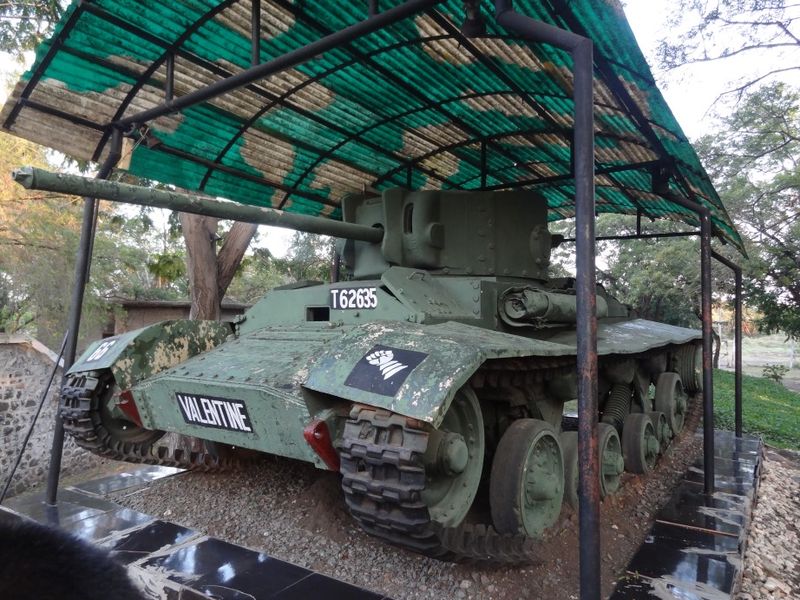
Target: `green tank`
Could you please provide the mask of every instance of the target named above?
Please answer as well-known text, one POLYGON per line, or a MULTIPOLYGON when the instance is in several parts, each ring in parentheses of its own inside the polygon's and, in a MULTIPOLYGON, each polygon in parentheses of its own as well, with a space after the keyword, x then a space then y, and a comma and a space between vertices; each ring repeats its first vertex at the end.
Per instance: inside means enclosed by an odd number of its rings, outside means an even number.
MULTIPOLYGON (((355 520, 368 532, 395 544, 441 559, 515 563, 529 560, 536 541, 558 518, 564 503, 577 504, 577 433, 565 426, 564 405, 576 398, 576 296, 572 278, 548 279, 551 251, 562 239, 548 231, 546 201, 531 191, 479 192, 386 190, 380 197, 348 196, 342 202, 343 223, 234 205, 205 198, 26 170, 14 175, 26 187, 141 203, 217 216, 243 218, 342 236, 337 250, 352 279, 333 283, 301 282, 274 289, 235 322, 180 321, 164 322, 93 343, 72 367, 60 403, 64 426, 79 445, 103 456, 135 462, 204 469, 229 467, 244 450, 285 456, 340 472, 344 499, 355 520)), ((683 424, 689 397, 700 390, 700 332, 641 319, 597 286, 601 494, 616 492, 623 470, 646 474, 683 424)))

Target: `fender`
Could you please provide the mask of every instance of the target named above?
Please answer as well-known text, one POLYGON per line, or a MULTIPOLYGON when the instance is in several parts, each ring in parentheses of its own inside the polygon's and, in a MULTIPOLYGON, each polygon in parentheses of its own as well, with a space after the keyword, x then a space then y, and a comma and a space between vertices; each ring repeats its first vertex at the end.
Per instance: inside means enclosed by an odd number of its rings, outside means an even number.
POLYGON ((486 360, 530 356, 563 356, 576 354, 573 347, 540 340, 529 340, 521 337, 454 322, 431 325, 420 325, 407 322, 374 322, 357 327, 331 344, 314 361, 304 387, 352 401, 382 408, 438 426, 457 391, 486 360))
POLYGON ((223 342, 232 332, 231 324, 226 322, 185 320, 171 320, 161 322, 92 343, 79 359, 69 370, 68 374, 110 368, 119 387, 123 390, 130 389, 135 383, 193 356, 209 350, 223 342))

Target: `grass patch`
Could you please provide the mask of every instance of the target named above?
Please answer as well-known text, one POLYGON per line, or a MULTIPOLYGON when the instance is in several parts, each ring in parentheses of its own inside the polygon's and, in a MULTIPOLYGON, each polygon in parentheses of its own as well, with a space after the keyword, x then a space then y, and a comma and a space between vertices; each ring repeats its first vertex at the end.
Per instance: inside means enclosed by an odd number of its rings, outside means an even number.
MULTIPOLYGON (((743 375, 742 386, 743 416, 743 432, 761 435, 768 444, 781 448, 800 449, 800 394, 787 389, 782 385, 765 378, 743 375)), ((734 430, 734 373, 715 369, 714 376, 714 390, 715 426, 720 429, 734 430)))

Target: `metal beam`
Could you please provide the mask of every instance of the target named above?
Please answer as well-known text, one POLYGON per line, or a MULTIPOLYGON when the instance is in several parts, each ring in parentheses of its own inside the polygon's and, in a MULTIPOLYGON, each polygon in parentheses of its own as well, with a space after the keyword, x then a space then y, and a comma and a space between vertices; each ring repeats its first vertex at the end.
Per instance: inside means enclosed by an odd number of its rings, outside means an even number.
MULTIPOLYGON (((130 23, 111 14, 96 4, 89 2, 83 2, 79 5, 91 14, 107 21, 120 28, 163 48, 165 52, 139 75, 131 75, 136 81, 117 108, 112 121, 121 118, 132 101, 141 89, 164 62, 171 60, 174 70, 174 61, 185 41, 209 21, 238 0, 222 0, 201 16, 190 23, 184 31, 171 44, 141 30, 131 27, 130 23)), ((102 137, 95 150, 93 161, 98 159, 108 140, 108 132, 102 137)), ((172 101, 172 95, 165 90, 166 102, 172 101)), ((116 69, 120 68, 117 64, 116 69)))
POLYGON ((597 388, 597 329, 596 306, 594 148, 593 87, 594 68, 592 43, 589 39, 535 20, 513 11, 511 0, 495 0, 497 22, 506 29, 517 33, 529 41, 548 43, 571 52, 574 64, 574 135, 573 139, 576 225, 576 263, 577 343, 579 435, 578 451, 580 467, 579 477, 580 593, 581 600, 599 600, 601 592, 599 507, 600 503, 598 442, 597 433, 598 411, 597 388))
MULTIPOLYGON (((416 98, 422 103, 441 114, 445 119, 469 135, 480 138, 483 134, 453 112, 446 110, 439 102, 431 103, 429 97, 415 86, 403 79, 392 69, 372 59, 369 53, 365 53, 348 42, 341 48, 361 63, 373 70, 380 76, 391 82, 406 93, 416 98)), ((307 11, 300 10, 298 6, 286 0, 272 0, 279 6, 292 13, 299 22, 303 22, 324 34, 328 29, 324 22, 311 18, 307 11)), ((505 156, 512 161, 517 159, 501 147, 494 145, 494 149, 497 153, 505 156)), ((473 165, 476 169, 480 168, 479 161, 475 161, 467 156, 456 156, 461 160, 473 165)), ((385 175, 371 183, 371 187, 377 188, 387 175, 385 175)), ((282 200, 278 207, 281 208, 291 195, 287 194, 282 200)), ((393 174, 398 171, 394 169, 388 172, 393 174)))
POLYGON ((319 55, 358 38, 374 32, 394 23, 412 16, 443 1, 444 0, 407 0, 406 2, 327 36, 261 64, 243 71, 150 109, 117 120, 114 125, 123 129, 135 124, 141 124, 212 99, 236 89, 307 61, 319 55))
MULTIPOLYGON (((567 174, 553 176, 537 179, 522 180, 508 184, 501 184, 488 187, 487 190, 498 190, 515 188, 527 185, 539 185, 573 180, 574 175, 571 173, 567 174)), ((595 171, 595 175, 606 175, 619 172, 642 169, 648 169, 654 166, 662 164, 660 160, 650 161, 620 165, 602 166, 598 165, 595 171)), ((506 135, 515 135, 515 133, 503 134, 506 135)))
MULTIPOLYGON (((599 236, 594 237, 596 241, 609 241, 614 240, 621 241, 628 240, 651 239, 667 238, 686 237, 692 237, 701 235, 700 231, 689 231, 687 232, 672 232, 645 234, 625 235, 599 236)), ((561 242, 576 242, 575 238, 564 238, 561 242)))
MULTIPOLYGON (((97 199, 85 196, 82 219, 81 234, 75 268, 75 276, 70 304, 63 360, 63 369, 64 377, 62 385, 66 382, 66 373, 75 360, 85 288, 88 283, 91 263, 91 250, 93 246, 94 225, 97 208, 97 199)), ((57 491, 60 472, 64 438, 63 424, 57 411, 52 443, 45 498, 46 504, 53 506, 57 503, 57 491)), ((116 129, 112 133, 112 145, 109 153, 96 175, 97 179, 106 179, 121 157, 122 135, 120 130, 116 129)))
POLYGON ((710 210, 704 206, 681 197, 666 189, 666 180, 662 179, 660 183, 665 188, 660 191, 668 200, 698 214, 701 227, 701 250, 700 254, 701 270, 701 315, 703 339, 702 343, 703 353, 703 412, 704 466, 704 492, 709 495, 713 493, 715 485, 714 478, 714 424, 713 401, 713 367, 711 293, 711 245, 712 227, 710 210))
POLYGON ((701 303, 703 342, 703 379, 704 461, 704 492, 710 496, 714 491, 714 423, 713 400, 713 383, 712 312, 711 289, 711 220, 709 211, 705 211, 700 215, 701 229, 701 303))
POLYGON ((735 433, 737 437, 742 437, 742 357, 742 325, 743 317, 742 294, 742 268, 738 265, 725 257, 713 251, 710 256, 729 268, 734 272, 735 280, 735 298, 734 335, 735 357, 734 369, 735 371, 735 433))
POLYGON ((251 0, 251 66, 258 66, 261 62, 261 0, 251 0))
POLYGON ((86 3, 78 3, 74 10, 62 27, 55 39, 51 40, 50 45, 43 59, 36 67, 21 93, 17 102, 10 111, 3 124, 3 129, 9 130, 15 121, 23 105, 22 101, 28 98, 63 45, 80 18, 85 8, 86 3))

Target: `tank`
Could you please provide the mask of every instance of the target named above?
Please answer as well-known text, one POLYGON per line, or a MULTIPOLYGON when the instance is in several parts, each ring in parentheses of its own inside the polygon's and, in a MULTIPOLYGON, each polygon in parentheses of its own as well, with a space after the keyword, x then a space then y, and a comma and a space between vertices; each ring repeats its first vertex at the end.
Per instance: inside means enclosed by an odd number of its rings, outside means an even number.
MULTIPOLYGON (((274 289, 235 322, 167 321, 93 343, 70 369, 61 400, 61 419, 78 445, 102 456, 134 462, 198 469, 224 469, 252 451, 289 457, 340 473, 345 505, 362 528, 383 540, 439 559, 518 563, 530 560, 538 538, 556 522, 565 503, 577 507, 577 434, 564 416, 565 405, 576 398, 576 295, 572 278, 549 279, 550 253, 563 239, 548 232, 546 200, 532 192, 384 191, 381 196, 351 195, 342 200, 343 223, 239 206, 204 198, 27 170, 14 175, 26 187, 156 205, 206 214, 255 219, 340 236, 337 251, 350 279, 331 283, 304 281, 274 289)), ((642 319, 597 286, 600 489, 603 496, 617 491, 623 471, 647 474, 684 424, 689 398, 700 390, 701 332, 642 319)))

